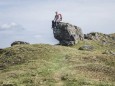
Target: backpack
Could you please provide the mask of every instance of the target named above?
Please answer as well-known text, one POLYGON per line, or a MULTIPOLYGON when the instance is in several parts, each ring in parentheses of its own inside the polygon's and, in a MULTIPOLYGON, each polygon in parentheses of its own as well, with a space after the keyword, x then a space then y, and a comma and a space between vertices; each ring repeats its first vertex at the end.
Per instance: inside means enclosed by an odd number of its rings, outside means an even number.
POLYGON ((57 14, 59 15, 61 20, 62 20, 62 15, 61 14, 57 14))

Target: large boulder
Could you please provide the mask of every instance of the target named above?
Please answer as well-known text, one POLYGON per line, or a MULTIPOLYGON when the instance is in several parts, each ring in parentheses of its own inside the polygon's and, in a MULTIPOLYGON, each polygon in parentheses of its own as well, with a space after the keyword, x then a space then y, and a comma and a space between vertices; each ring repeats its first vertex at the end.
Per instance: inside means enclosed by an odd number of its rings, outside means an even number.
POLYGON ((11 46, 23 44, 30 44, 27 42, 20 41, 16 41, 12 43, 11 46))
POLYGON ((54 36, 58 41, 59 39, 60 44, 63 45, 67 46, 76 44, 78 41, 79 40, 83 40, 84 38, 84 33, 83 35, 82 31, 80 27, 69 24, 69 23, 60 22, 55 26, 57 27, 53 27, 53 32, 54 36))

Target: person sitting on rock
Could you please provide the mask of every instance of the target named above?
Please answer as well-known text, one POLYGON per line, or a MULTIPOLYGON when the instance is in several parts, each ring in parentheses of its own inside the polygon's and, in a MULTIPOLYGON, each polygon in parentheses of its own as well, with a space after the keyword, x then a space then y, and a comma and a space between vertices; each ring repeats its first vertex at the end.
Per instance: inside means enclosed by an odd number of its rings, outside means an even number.
POLYGON ((62 15, 60 14, 57 13, 59 12, 55 12, 56 14, 53 21, 52 22, 52 28, 55 28, 60 21, 62 21, 62 15))

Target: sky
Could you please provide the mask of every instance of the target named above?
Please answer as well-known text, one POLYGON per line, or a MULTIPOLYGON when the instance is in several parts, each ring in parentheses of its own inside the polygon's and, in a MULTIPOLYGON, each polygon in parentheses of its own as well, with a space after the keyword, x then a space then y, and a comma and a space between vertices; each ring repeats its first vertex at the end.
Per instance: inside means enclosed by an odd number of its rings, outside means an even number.
POLYGON ((15 41, 24 41, 28 42, 32 44, 38 43, 51 44, 56 44, 59 42, 54 38, 53 33, 51 27, 51 21, 54 19, 55 11, 57 11, 62 14, 63 18, 63 22, 71 23, 72 24, 78 26, 82 28, 83 33, 98 32, 107 33, 105 34, 115 33, 115 0, 0 0, 0 48, 3 48, 10 47, 10 44, 15 41))

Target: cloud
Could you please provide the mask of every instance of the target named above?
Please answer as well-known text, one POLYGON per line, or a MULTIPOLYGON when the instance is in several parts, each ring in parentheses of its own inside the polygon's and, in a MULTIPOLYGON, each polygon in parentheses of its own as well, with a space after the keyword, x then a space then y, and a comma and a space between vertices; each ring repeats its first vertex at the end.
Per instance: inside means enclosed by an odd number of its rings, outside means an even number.
POLYGON ((0 27, 0 31, 21 31, 25 29, 20 25, 19 25, 14 22, 10 22, 12 23, 2 24, 0 27))

